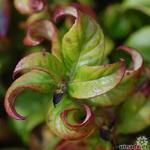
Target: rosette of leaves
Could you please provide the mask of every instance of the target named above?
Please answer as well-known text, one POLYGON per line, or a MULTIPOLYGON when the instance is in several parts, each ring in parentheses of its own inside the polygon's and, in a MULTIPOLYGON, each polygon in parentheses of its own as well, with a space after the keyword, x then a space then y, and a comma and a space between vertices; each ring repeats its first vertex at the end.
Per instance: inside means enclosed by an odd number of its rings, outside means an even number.
POLYGON ((143 65, 143 61, 141 55, 133 49, 124 46, 118 47, 121 49, 129 53, 133 60, 132 68, 126 69, 123 59, 111 64, 103 65, 104 55, 105 50, 104 45, 104 36, 102 30, 95 20, 91 17, 78 10, 73 7, 66 7, 68 8, 58 10, 54 17, 55 22, 64 16, 71 16, 74 18, 74 22, 70 29, 66 32, 62 38, 59 38, 59 32, 54 25, 48 20, 43 20, 37 21, 30 25, 25 40, 24 40, 26 44, 35 46, 41 43, 44 38, 51 41, 51 48, 50 52, 44 51, 31 54, 23 58, 17 65, 14 71, 14 77, 19 73, 23 74, 19 78, 14 81, 8 90, 5 97, 5 107, 9 116, 15 119, 22 120, 26 118, 16 112, 14 105, 16 97, 21 94, 22 90, 28 89, 47 94, 47 93, 51 94, 48 105, 49 109, 47 117, 47 124, 54 133, 63 139, 72 140, 79 140, 92 134, 96 128, 101 126, 96 121, 102 116, 95 116, 94 114, 100 106, 112 106, 120 103, 134 91, 138 79, 143 65))

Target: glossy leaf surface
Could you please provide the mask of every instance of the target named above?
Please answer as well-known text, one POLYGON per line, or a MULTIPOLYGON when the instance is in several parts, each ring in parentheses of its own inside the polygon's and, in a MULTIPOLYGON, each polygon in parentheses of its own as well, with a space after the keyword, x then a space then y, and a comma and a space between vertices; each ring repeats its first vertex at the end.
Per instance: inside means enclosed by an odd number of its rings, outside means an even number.
POLYGON ((69 94, 73 97, 81 99, 89 98, 97 96, 106 92, 110 90, 116 86, 121 80, 123 76, 125 71, 125 67, 123 61, 117 62, 119 63, 103 66, 96 66, 92 67, 88 66, 84 66, 78 70, 74 80, 68 85, 69 94))
POLYGON ((121 82, 114 88, 106 93, 94 98, 90 99, 89 102, 90 103, 94 105, 108 106, 117 105, 125 100, 129 96, 134 92, 138 82, 139 76, 141 73, 143 66, 143 60, 141 55, 133 49, 123 46, 122 45, 119 49, 127 52, 131 55, 133 63, 133 68, 131 69, 127 69, 123 78, 121 82))
POLYGON ((64 36, 62 40, 62 53, 65 64, 69 72, 72 76, 75 73, 79 66, 86 65, 97 65, 101 63, 103 58, 104 48, 104 36, 102 31, 100 27, 93 18, 90 17, 84 14, 72 7, 70 7, 66 9, 61 11, 61 9, 55 16, 57 20, 62 16, 69 15, 75 17, 75 21, 71 28, 70 29, 64 36))

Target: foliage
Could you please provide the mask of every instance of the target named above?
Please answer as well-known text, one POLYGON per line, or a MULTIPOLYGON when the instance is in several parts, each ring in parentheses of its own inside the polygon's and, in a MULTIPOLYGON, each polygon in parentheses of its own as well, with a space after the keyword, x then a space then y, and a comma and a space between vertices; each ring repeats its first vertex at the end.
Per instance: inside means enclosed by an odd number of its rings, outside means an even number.
MULTIPOLYGON (((10 117, 4 114, 4 110, 1 111, 4 121, 0 122, 0 130, 2 126, 5 130, 0 133, 0 137, 6 134, 3 141, 15 140, 18 136, 20 144, 15 144, 16 147, 35 149, 74 150, 79 149, 93 150, 96 148, 98 150, 110 150, 123 143, 124 144, 130 142, 134 143, 136 141, 131 137, 143 134, 148 136, 150 121, 149 117, 150 113, 150 101, 149 97, 150 89, 150 80, 149 33, 150 29, 149 24, 150 8, 150 4, 148 0, 125 0, 119 3, 103 2, 105 4, 101 10, 99 1, 83 0, 78 0, 78 3, 68 0, 62 2, 55 0, 51 1, 47 0, 21 0, 23 1, 15 0, 13 2, 0 0, 0 76, 0 94, 2 104, 4 99, 5 110, 10 117), (10 86, 12 71, 14 81, 10 86), (3 124, 9 125, 6 129, 3 124), (11 6, 15 6, 16 10, 11 8, 11 6), (7 128, 9 128, 9 132, 7 134, 7 128), (120 44, 126 44, 121 47, 120 44), (12 70, 16 64, 14 71, 12 70)), ((2 140, 2 147, 6 147, 2 140)))

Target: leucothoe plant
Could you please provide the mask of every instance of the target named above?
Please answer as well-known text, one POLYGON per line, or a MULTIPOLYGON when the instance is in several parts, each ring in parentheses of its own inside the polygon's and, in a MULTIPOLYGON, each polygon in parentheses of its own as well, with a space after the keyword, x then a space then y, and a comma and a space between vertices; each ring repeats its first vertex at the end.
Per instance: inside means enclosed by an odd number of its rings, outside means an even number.
POLYGON ((16 112, 14 105, 16 97, 25 89, 31 89, 31 90, 43 93, 51 93, 49 100, 49 109, 47 117, 47 124, 54 133, 63 139, 72 140, 79 140, 92 134, 97 129, 101 128, 105 116, 97 115, 101 111, 100 108, 104 109, 108 106, 116 106, 122 102, 135 90, 136 84, 141 72, 143 64, 143 60, 140 54, 133 49, 125 46, 120 46, 117 51, 122 50, 131 55, 133 63, 131 68, 127 70, 123 59, 120 60, 111 64, 103 64, 106 59, 105 57, 104 36, 102 30, 95 20, 91 17, 78 10, 73 7, 69 7, 57 10, 54 16, 55 22, 64 16, 71 16, 74 18, 74 22, 70 29, 60 38, 59 31, 50 20, 40 20, 32 23, 28 29, 27 35, 24 40, 25 43, 29 45, 39 45, 43 40, 45 38, 51 42, 51 48, 50 52, 46 51, 37 52, 24 57, 16 66, 13 77, 15 78, 18 73, 22 74, 19 78, 14 81, 8 90, 5 97, 5 107, 9 116, 15 119, 24 120, 25 118, 16 112))

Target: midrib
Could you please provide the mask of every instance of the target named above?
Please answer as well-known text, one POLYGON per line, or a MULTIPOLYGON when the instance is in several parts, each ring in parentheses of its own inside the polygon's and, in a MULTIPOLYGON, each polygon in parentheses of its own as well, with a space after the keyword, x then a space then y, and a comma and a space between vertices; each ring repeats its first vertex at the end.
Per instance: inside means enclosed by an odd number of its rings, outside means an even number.
MULTIPOLYGON (((84 36, 86 32, 85 32, 87 27, 86 26, 85 30, 82 31, 84 31, 81 37, 80 38, 78 33, 77 35, 78 35, 78 40, 80 44, 79 49, 80 49, 80 53, 76 63, 75 64, 75 65, 71 71, 70 78, 71 76, 70 80, 71 82, 74 77, 76 71, 78 67, 79 61, 82 55, 82 50, 84 43, 84 42, 86 38, 83 38, 83 34, 84 36)), ((80 29, 78 28, 77 28, 78 30, 80 29)), ((80 31, 78 31, 79 34, 80 31)))

